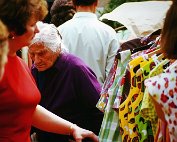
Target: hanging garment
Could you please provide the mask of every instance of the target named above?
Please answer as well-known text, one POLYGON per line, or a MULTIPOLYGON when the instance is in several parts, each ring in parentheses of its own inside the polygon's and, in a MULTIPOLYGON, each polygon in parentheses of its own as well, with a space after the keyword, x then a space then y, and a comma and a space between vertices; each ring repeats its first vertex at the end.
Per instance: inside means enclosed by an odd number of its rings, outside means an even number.
POLYGON ((104 83, 100 94, 100 98, 96 105, 96 106, 100 111, 104 112, 107 105, 109 96, 108 95, 108 90, 111 86, 113 84, 116 72, 118 62, 118 58, 116 57, 115 56, 114 62, 111 68, 107 78, 106 79, 104 83))
POLYGON ((118 60, 118 64, 117 66, 115 78, 113 83, 109 89, 108 92, 108 101, 107 105, 105 109, 104 116, 102 124, 99 135, 99 141, 102 142, 119 142, 123 141, 121 139, 119 127, 119 119, 118 114, 112 107, 114 103, 115 98, 117 94, 117 91, 119 87, 119 83, 121 79, 124 75, 126 67, 130 59, 131 52, 129 51, 131 50, 125 50, 127 51, 122 51, 120 54, 120 59, 118 60))
MULTIPOLYGON (((124 75, 122 76, 117 84, 117 91, 116 95, 112 108, 116 111, 118 112, 118 109, 122 101, 124 101, 127 96, 126 94, 123 94, 123 92, 126 86, 124 86, 128 84, 125 84, 125 80, 127 76, 125 75, 127 75, 128 67, 127 65, 126 68, 124 72, 124 75)), ((130 89, 129 87, 128 89, 130 89)))
MULTIPOLYGON (((140 112, 144 119, 145 118, 147 120, 151 121, 151 124, 154 136, 156 133, 158 119, 155 109, 154 105, 147 91, 147 89, 145 89, 144 94, 144 95, 141 108, 140 112)), ((148 78, 158 75, 162 73, 163 73, 164 69, 164 65, 165 65, 170 61, 167 59, 158 64, 155 68, 151 70, 148 78)))
MULTIPOLYGON (((141 64, 142 62, 143 64, 144 58, 141 56, 129 62, 130 71, 131 75, 131 89, 129 94, 127 98, 119 107, 119 113, 120 125, 120 129, 122 137, 122 140, 125 142, 130 141, 134 141, 139 139, 138 136, 138 132, 136 131, 135 116, 136 115, 137 115, 135 108, 132 108, 131 104, 135 101, 140 91, 141 87, 141 83, 142 79, 141 77, 137 78, 136 75, 136 71, 140 68, 141 64)), ((136 105, 139 106, 139 104, 136 105)))
MULTIPOLYGON (((151 122, 150 121, 143 118, 141 114, 142 113, 137 113, 139 114, 135 115, 135 122, 137 125, 137 127, 139 135, 139 141, 142 142, 148 141, 149 142, 153 142, 154 140, 151 124, 151 122)), ((142 72, 143 73, 139 75, 141 76, 142 74, 142 79, 141 90, 136 99, 134 103, 132 103, 132 106, 137 105, 138 102, 139 104, 139 105, 136 109, 136 111, 140 111, 141 110, 142 102, 144 95, 144 80, 149 77, 148 76, 150 72, 156 65, 153 59, 151 58, 149 58, 149 60, 145 62, 145 63, 140 69, 142 72)), ((137 77, 139 77, 138 75, 137 77)))
POLYGON ((119 51, 132 50, 138 47, 144 45, 140 42, 141 40, 141 38, 134 38, 136 39, 129 40, 121 44, 119 51))

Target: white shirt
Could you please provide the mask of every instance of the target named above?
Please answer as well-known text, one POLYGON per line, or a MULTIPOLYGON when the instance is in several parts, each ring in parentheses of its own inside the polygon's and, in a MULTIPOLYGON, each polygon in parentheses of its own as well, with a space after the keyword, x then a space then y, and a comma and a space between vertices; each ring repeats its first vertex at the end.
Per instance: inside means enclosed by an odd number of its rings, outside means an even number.
POLYGON ((98 20, 96 14, 88 12, 77 12, 72 19, 59 26, 58 29, 62 37, 64 45, 69 49, 69 53, 71 53, 79 57, 93 70, 97 77, 98 81, 102 84, 103 84, 106 78, 113 63, 116 53, 120 46, 117 38, 115 30, 111 27, 98 20))

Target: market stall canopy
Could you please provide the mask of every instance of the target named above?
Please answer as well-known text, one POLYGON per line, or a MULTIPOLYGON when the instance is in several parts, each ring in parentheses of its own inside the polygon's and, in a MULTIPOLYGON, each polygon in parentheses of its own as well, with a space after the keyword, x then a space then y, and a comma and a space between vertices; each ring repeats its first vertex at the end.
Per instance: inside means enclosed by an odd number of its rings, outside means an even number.
POLYGON ((100 17, 100 20, 106 19, 119 22, 120 23, 124 25, 127 29, 131 31, 132 34, 136 37, 140 37, 145 36, 159 29, 162 29, 165 16, 166 16, 166 13, 169 8, 171 4, 171 1, 146 1, 142 2, 131 2, 125 3, 119 6, 111 12, 105 14, 100 17))

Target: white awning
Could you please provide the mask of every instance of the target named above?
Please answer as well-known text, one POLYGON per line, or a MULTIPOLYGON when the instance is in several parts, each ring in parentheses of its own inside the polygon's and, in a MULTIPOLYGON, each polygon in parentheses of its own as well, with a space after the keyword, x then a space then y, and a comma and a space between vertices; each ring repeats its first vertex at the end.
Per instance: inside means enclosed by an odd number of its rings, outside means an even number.
POLYGON ((106 19, 114 21, 116 21, 122 24, 129 30, 130 30, 135 37, 140 37, 145 36, 159 29, 162 29, 165 16, 166 16, 166 13, 169 8, 171 4, 171 1, 146 1, 144 2, 131 2, 125 3, 119 6, 111 12, 105 14, 100 17, 100 20, 106 19))

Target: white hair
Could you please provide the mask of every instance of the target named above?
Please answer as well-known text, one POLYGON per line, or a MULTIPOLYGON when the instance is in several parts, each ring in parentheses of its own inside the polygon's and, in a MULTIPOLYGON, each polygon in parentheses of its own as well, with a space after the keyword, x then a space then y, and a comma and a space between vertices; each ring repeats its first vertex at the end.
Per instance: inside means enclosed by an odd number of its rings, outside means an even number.
POLYGON ((62 42, 61 35, 60 36, 59 32, 55 26, 56 25, 41 22, 37 22, 37 26, 39 30, 39 33, 36 33, 36 34, 33 39, 30 45, 31 47, 31 45, 41 43, 46 47, 50 49, 54 52, 58 51, 58 50, 60 47, 62 51, 67 51, 67 50, 63 44, 62 42))

